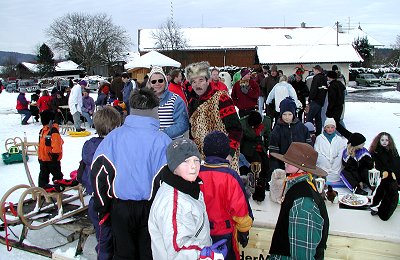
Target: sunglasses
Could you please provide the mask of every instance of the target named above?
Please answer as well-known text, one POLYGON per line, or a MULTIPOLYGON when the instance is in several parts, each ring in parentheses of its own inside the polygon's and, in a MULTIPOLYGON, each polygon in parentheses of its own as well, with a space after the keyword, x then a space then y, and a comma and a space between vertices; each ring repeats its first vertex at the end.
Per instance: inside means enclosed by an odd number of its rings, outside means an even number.
POLYGON ((163 83, 164 81, 164 79, 160 79, 156 80, 151 80, 151 84, 156 84, 158 80, 158 83, 163 83))

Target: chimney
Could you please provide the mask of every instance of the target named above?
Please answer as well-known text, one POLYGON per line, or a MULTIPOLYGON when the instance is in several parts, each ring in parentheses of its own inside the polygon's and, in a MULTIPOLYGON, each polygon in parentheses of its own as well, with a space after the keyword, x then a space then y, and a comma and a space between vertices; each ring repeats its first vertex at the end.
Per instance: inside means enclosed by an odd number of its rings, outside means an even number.
POLYGON ((305 28, 306 27, 306 23, 302 22, 301 24, 301 28, 305 28))

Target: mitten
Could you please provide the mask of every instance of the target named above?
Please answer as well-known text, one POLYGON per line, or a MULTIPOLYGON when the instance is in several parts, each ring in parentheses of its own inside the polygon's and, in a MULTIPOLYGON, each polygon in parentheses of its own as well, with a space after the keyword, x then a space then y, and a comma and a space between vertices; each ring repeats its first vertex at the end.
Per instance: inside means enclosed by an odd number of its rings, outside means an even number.
POLYGON ((219 259, 223 260, 226 257, 228 250, 226 245, 227 239, 223 239, 218 241, 212 245, 208 247, 205 247, 201 250, 200 255, 200 259, 221 260, 219 259))
POLYGON ((238 241, 244 249, 247 246, 249 238, 249 231, 245 232, 243 232, 237 231, 237 235, 238 241))

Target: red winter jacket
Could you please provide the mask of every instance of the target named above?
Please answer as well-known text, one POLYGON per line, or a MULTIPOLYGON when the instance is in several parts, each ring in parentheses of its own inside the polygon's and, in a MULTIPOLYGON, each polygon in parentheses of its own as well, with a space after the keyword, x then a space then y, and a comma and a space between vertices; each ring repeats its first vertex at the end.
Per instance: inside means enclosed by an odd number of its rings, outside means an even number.
POLYGON ((52 101, 52 97, 50 96, 41 96, 38 101, 37 104, 39 110, 39 114, 40 113, 46 110, 50 110, 51 109, 52 101))
POLYGON ((185 95, 182 89, 181 85, 175 84, 174 82, 170 82, 169 86, 168 87, 169 91, 170 91, 180 96, 185 103, 186 105, 186 107, 188 103, 185 95))
POLYGON ((210 80, 210 84, 212 88, 216 90, 225 91, 229 92, 227 87, 223 82, 219 81, 215 82, 212 80, 210 80))
POLYGON ((247 94, 244 94, 241 89, 241 85, 242 80, 238 80, 234 85, 232 89, 231 97, 236 107, 237 107, 241 110, 253 109, 256 107, 258 98, 260 93, 260 89, 257 83, 253 80, 249 80, 248 86, 249 86, 247 94))

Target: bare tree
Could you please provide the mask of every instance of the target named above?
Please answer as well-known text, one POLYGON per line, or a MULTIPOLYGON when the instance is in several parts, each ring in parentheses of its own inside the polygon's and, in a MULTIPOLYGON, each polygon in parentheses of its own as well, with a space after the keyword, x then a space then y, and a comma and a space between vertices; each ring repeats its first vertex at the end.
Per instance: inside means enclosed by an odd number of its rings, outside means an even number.
POLYGON ((122 27, 114 25, 111 18, 104 13, 92 15, 83 13, 69 13, 53 22, 46 32, 54 49, 68 53, 71 59, 80 64, 88 71, 95 65, 102 64, 109 64, 117 60, 122 57, 124 51, 128 51, 131 44, 131 40, 127 33, 122 27))
POLYGON ((2 74, 6 77, 15 77, 17 76, 16 69, 18 63, 15 55, 14 55, 7 57, 4 61, 2 65, 3 65, 1 73, 2 74))
POLYGON ((173 22, 172 18, 168 18, 165 22, 160 25, 155 31, 152 31, 152 38, 156 40, 155 47, 157 49, 165 51, 171 51, 180 50, 184 49, 188 47, 188 42, 181 30, 180 26, 173 22))

